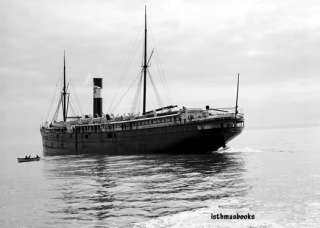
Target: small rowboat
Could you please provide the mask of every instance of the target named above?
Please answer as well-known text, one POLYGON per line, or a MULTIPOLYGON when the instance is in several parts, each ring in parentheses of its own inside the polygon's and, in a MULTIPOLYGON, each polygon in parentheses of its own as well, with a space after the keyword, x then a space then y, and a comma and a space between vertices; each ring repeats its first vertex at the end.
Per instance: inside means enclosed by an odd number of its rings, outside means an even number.
POLYGON ((39 161, 40 159, 40 157, 35 157, 31 158, 17 158, 17 161, 20 162, 24 162, 39 161))

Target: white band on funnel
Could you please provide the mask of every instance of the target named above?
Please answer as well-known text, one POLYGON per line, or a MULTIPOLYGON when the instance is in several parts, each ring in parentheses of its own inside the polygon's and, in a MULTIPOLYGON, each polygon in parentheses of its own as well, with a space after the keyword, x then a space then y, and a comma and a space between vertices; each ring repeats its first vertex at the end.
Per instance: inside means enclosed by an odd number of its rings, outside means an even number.
POLYGON ((94 86, 93 91, 93 98, 101 98, 102 97, 101 94, 101 88, 97 86, 94 86))

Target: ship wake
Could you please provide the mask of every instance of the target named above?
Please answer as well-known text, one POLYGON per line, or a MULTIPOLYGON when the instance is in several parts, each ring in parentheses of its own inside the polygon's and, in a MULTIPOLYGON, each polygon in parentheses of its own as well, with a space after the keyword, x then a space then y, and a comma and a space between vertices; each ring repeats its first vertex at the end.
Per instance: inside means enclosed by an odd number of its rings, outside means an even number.
POLYGON ((283 226, 279 224, 269 220, 265 219, 261 219, 262 216, 257 216, 242 199, 224 199, 219 202, 217 202, 213 205, 206 208, 198 209, 161 217, 149 220, 145 222, 137 223, 132 227, 137 228, 181 228, 185 227, 196 228, 212 227, 219 228, 227 228, 231 227, 242 228, 246 227, 255 228, 265 227, 272 228, 282 228, 283 226), (255 219, 214 219, 216 214, 227 215, 246 215, 248 214, 255 215, 255 219))
POLYGON ((251 147, 236 147, 228 146, 224 148, 220 148, 219 150, 215 151, 215 153, 261 153, 264 151, 262 150, 251 147))

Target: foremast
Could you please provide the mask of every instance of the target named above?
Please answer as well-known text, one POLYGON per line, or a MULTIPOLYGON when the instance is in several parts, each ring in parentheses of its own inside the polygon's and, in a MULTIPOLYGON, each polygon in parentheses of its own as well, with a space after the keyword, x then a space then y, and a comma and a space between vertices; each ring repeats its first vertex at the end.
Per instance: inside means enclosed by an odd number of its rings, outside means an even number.
POLYGON ((63 122, 66 122, 68 117, 69 96, 70 95, 67 91, 68 89, 66 83, 66 63, 65 52, 64 50, 63 63, 63 83, 61 95, 59 100, 58 105, 55 112, 53 116, 52 122, 53 122, 57 121, 58 115, 60 111, 60 105, 62 108, 62 114, 63 122))
POLYGON ((63 121, 66 122, 67 116, 67 111, 66 98, 67 94, 66 87, 66 71, 65 56, 65 52, 64 50, 63 66, 63 87, 62 96, 63 100, 62 102, 63 108, 62 113, 63 111, 63 121))
POLYGON ((145 7, 145 20, 144 37, 144 51, 143 68, 143 113, 142 111, 143 115, 146 113, 146 84, 147 70, 148 66, 147 61, 147 22, 146 5, 145 7))

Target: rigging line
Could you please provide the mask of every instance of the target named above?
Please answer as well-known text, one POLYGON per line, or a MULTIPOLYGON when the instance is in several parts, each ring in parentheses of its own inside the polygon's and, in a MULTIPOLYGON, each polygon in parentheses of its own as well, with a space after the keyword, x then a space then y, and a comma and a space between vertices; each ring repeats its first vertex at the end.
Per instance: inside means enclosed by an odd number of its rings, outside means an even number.
POLYGON ((161 83, 160 83, 163 89, 166 90, 165 83, 162 76, 159 65, 156 61, 156 67, 155 67, 159 76, 160 77, 157 77, 161 83))
POLYGON ((135 77, 133 81, 132 81, 127 89, 120 98, 118 102, 111 108, 110 109, 112 113, 118 106, 121 102, 122 100, 126 95, 131 88, 135 83, 139 77, 135 77))
MULTIPOLYGON (((164 70, 162 70, 161 63, 159 56, 158 50, 159 49, 155 48, 152 50, 152 54, 154 54, 156 59, 156 69, 160 77, 158 77, 161 83, 161 86, 165 92, 166 100, 170 103, 172 103, 171 94, 172 94, 168 85, 168 83, 165 76, 164 70)), ((155 47, 158 47, 157 42, 154 35, 153 34, 152 29, 150 29, 150 36, 151 40, 154 44, 155 47)), ((151 59, 151 56, 150 57, 151 59)))
POLYGON ((141 70, 141 80, 140 87, 138 93, 137 103, 136 110, 135 109, 136 113, 140 113, 138 112, 140 111, 142 107, 141 108, 142 97, 142 93, 143 93, 142 89, 142 85, 143 75, 141 70))
POLYGON ((51 122, 54 122, 56 120, 59 113, 60 108, 62 101, 62 97, 61 95, 58 103, 58 105, 54 114, 53 118, 51 122))
POLYGON ((167 80, 166 74, 160 57, 159 58, 159 53, 157 49, 156 50, 155 56, 158 61, 156 61, 157 63, 157 69, 159 73, 160 77, 160 78, 163 82, 163 86, 166 91, 167 91, 166 96, 168 100, 172 103, 172 93, 171 89, 167 80))
POLYGON ((159 93, 155 84, 151 75, 150 71, 148 70, 147 70, 148 72, 150 81, 155 93, 157 99, 160 106, 163 106, 163 103, 159 93))
POLYGON ((72 88, 73 93, 75 96, 76 105, 77 105, 79 112, 80 110, 80 115, 83 115, 82 109, 80 103, 80 102, 76 88, 75 86, 74 88, 73 84, 72 86, 73 82, 70 78, 69 82, 70 80, 70 91, 72 88))
POLYGON ((135 113, 137 113, 139 115, 140 112, 138 112, 142 109, 141 104, 142 98, 141 100, 142 95, 142 91, 140 86, 140 90, 138 95, 136 108, 135 113))
POLYGON ((67 101, 66 114, 66 120, 68 116, 67 113, 68 115, 69 105, 71 106, 70 101, 69 103, 70 99, 70 94, 67 94, 67 101))
POLYGON ((57 94, 60 94, 56 92, 60 91, 59 90, 59 86, 58 86, 60 83, 60 78, 59 78, 56 83, 53 96, 51 100, 49 108, 47 113, 46 118, 45 120, 48 121, 53 105, 54 101, 56 100, 57 94))
POLYGON ((76 116, 76 113, 71 103, 70 102, 70 107, 72 114, 72 116, 76 116))
POLYGON ((159 75, 159 77, 157 77, 161 83, 160 83, 163 90, 166 91, 165 96, 166 94, 166 98, 168 101, 172 99, 168 98, 168 89, 166 83, 164 79, 164 75, 158 62, 157 49, 154 50, 156 50, 155 55, 156 60, 155 63, 156 67, 155 68, 157 72, 159 75))
POLYGON ((143 76, 142 77, 142 72, 141 70, 140 79, 138 83, 138 86, 135 94, 133 100, 132 108, 131 109, 132 113, 134 113, 135 112, 138 101, 138 99, 141 97, 139 96, 141 93, 142 82, 143 76))
MULTIPOLYGON (((130 113, 134 113, 136 108, 138 96, 138 90, 140 86, 138 85, 137 89, 133 98, 132 104, 130 109, 130 113)), ((140 81, 139 82, 140 84, 140 81)))
POLYGON ((166 99, 169 103, 170 98, 169 100, 166 92, 167 91, 164 80, 163 79, 161 76, 161 74, 159 70, 158 64, 156 64, 157 67, 156 68, 158 73, 160 77, 156 77, 159 79, 160 83, 158 83, 162 86, 161 87, 165 93, 166 97, 166 99))
POLYGON ((127 73, 129 72, 133 62, 133 59, 135 59, 135 57, 134 55, 131 59, 131 60, 129 64, 124 64, 129 67, 125 67, 125 72, 120 75, 122 75, 119 83, 118 84, 116 91, 113 95, 111 99, 110 100, 109 107, 106 109, 110 110, 114 105, 114 103, 118 100, 115 98, 117 98, 121 92, 121 88, 123 88, 123 80, 128 77, 124 77, 130 74, 127 73))
POLYGON ((123 84, 124 79, 125 79, 128 74, 129 69, 130 69, 134 59, 136 59, 136 56, 134 55, 129 54, 132 53, 137 53, 137 49, 139 49, 141 44, 140 43, 142 42, 140 42, 142 38, 141 37, 143 36, 140 36, 141 31, 139 31, 136 33, 136 38, 129 46, 132 51, 129 51, 125 61, 124 64, 120 64, 125 66, 120 74, 120 77, 116 92, 113 95, 110 101, 110 103, 108 109, 109 110, 111 110, 111 108, 114 104, 116 101, 116 96, 117 98, 119 94, 123 84), (138 37, 137 34, 138 34, 139 34, 138 37))
MULTIPOLYGON (((139 93, 138 97, 138 101, 137 104, 138 102, 137 106, 136 110, 135 110, 138 115, 139 115, 140 112, 139 112, 141 109, 141 104, 142 98, 141 100, 142 92, 141 87, 139 93)), ((141 82, 141 86, 142 88, 142 84, 141 82)))
POLYGON ((68 93, 69 85, 71 83, 68 83, 66 89, 65 97, 66 95, 67 97, 67 99, 66 104, 67 102, 66 107, 66 115, 65 113, 67 119, 68 113, 69 104, 70 98, 70 93, 68 93))
POLYGON ((154 48, 153 48, 149 57, 147 61, 147 66, 149 66, 151 59, 154 53, 154 48))
POLYGON ((167 79, 165 76, 166 76, 166 73, 164 69, 162 59, 161 61, 160 55, 158 49, 156 49, 155 52, 155 57, 157 60, 158 65, 160 73, 162 74, 164 80, 167 82, 166 78, 167 79))
POLYGON ((75 114, 77 115, 77 112, 79 116, 79 112, 81 117, 83 114, 80 109, 76 102, 72 102, 76 100, 73 95, 69 94, 70 98, 70 102, 69 102, 71 106, 73 103, 74 106, 73 107, 76 112, 75 114))
POLYGON ((161 59, 160 60, 159 55, 158 51, 156 57, 158 60, 158 65, 157 65, 161 80, 163 81, 163 87, 166 89, 167 93, 167 97, 170 101, 171 99, 171 93, 172 95, 169 84, 167 80, 166 74, 164 70, 164 67, 163 67, 161 59))

